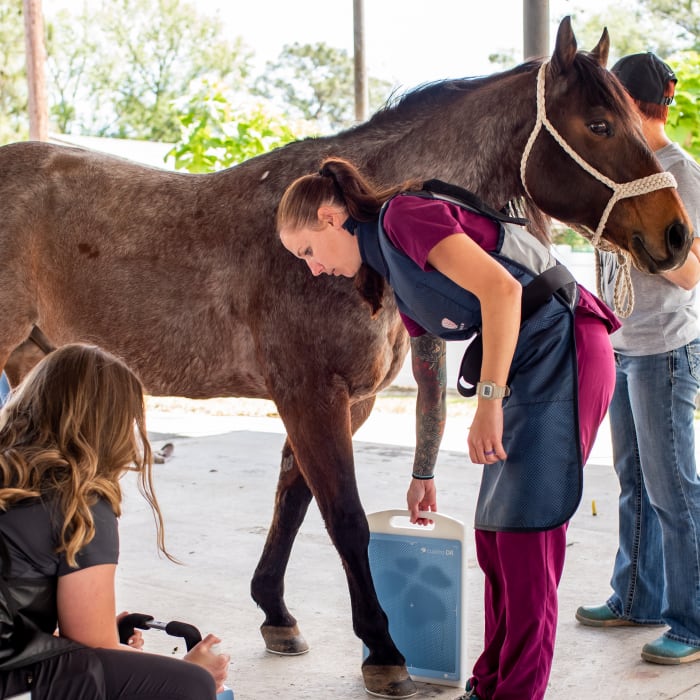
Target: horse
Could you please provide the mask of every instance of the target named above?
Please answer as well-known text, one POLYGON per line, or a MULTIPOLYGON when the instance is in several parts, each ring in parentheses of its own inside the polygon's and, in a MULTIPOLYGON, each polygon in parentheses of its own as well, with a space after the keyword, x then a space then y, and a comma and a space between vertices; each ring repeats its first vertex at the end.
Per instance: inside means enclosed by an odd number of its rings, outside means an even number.
POLYGON ((600 233, 608 244, 628 252, 637 267, 654 273, 680 265, 691 244, 687 215, 675 191, 666 184, 634 197, 623 197, 610 209, 610 184, 656 178, 662 170, 642 137, 638 119, 619 82, 605 69, 610 40, 606 29, 592 52, 579 51, 569 18, 559 25, 555 48, 548 61, 532 60, 510 70, 479 78, 449 79, 417 87, 361 123, 336 135, 299 140, 219 172, 199 175, 169 172, 86 150, 35 142, 8 144, 0 149, 0 368, 37 326, 54 346, 76 341, 98 344, 121 357, 137 372, 150 394, 201 398, 236 396, 273 399, 286 429, 272 523, 251 584, 251 596, 265 614, 261 630, 268 650, 292 655, 309 648, 284 600, 284 577, 293 542, 313 496, 347 575, 354 630, 369 650, 361 669, 368 692, 390 698, 409 697, 417 690, 392 639, 372 581, 368 558, 369 529, 355 483, 352 436, 369 415, 377 395, 395 378, 408 351, 408 339, 390 292, 373 317, 349 279, 314 276, 280 245, 274 223, 276 205, 286 187, 298 176, 314 171, 325 156, 340 156, 354 162, 378 184, 389 186, 411 179, 439 178, 467 188, 498 209, 515 200, 534 211, 600 233), (536 94, 540 80, 547 86, 542 101, 547 117, 540 116, 536 94))

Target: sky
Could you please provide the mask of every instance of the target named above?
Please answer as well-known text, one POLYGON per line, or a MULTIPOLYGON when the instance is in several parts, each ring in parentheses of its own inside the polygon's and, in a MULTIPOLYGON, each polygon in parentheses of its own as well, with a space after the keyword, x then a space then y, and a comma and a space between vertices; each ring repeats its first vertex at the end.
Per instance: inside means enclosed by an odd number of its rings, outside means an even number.
MULTIPOLYGON (((446 78, 477 75, 494 72, 495 68, 488 60, 489 53, 512 53, 517 61, 523 60, 523 0, 364 0, 365 55, 368 74, 408 88, 424 82, 446 78)), ((218 14, 234 35, 240 35, 255 52, 260 63, 276 59, 285 44, 326 42, 330 46, 353 52, 353 0, 264 0, 258 4, 249 0, 196 0, 197 9, 204 14, 218 14)), ((566 14, 576 14, 583 19, 608 7, 609 0, 550 0, 550 45, 554 42, 558 21, 566 14)))
MULTIPOLYGON (((490 53, 512 54, 517 62, 523 60, 523 0, 364 0, 365 58, 368 75, 386 80, 398 87, 410 88, 422 83, 440 79, 488 74, 498 69, 488 59, 490 53)), ((254 50, 258 67, 262 68, 267 60, 276 60, 285 44, 326 42, 329 46, 353 52, 353 0, 188 0, 203 14, 220 16, 233 37, 240 36, 254 50)), ((553 46, 559 19, 568 14, 577 15, 582 21, 608 8, 610 0, 549 0, 550 24, 550 45, 553 46)), ((98 4, 98 0, 43 0, 44 15, 60 7, 79 8, 98 4)), ((618 0, 617 4, 634 4, 635 0, 618 0)))

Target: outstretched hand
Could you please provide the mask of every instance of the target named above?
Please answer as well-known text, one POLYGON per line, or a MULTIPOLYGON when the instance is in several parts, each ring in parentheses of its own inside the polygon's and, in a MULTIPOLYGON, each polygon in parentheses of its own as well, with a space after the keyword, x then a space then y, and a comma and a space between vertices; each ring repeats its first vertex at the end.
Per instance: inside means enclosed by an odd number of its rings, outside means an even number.
POLYGON ((508 458, 502 443, 503 433, 503 409, 500 401, 479 401, 468 436, 468 443, 470 460, 475 464, 489 465, 508 458))
POLYGON ((184 660, 197 664, 209 671, 213 677, 217 685, 217 693, 222 690, 223 684, 227 677, 230 659, 230 655, 218 653, 213 647, 222 641, 213 634, 209 634, 196 645, 184 656, 184 660))
POLYGON ((429 519, 419 517, 419 511, 437 511, 436 496, 436 490, 434 479, 418 479, 412 478, 407 494, 407 504, 410 515, 410 523, 426 526, 434 522, 429 519))

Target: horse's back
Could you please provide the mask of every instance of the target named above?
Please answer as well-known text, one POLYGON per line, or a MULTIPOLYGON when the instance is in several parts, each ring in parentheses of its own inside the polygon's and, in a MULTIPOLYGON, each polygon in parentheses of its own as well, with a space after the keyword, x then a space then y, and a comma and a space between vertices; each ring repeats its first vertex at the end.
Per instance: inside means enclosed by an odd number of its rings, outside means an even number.
POLYGON ((73 341, 94 342, 125 358, 140 375, 151 393, 202 397, 228 395, 268 397, 276 376, 291 371, 302 356, 320 375, 336 371, 350 392, 372 393, 397 371, 405 346, 397 337, 399 320, 393 311, 373 322, 348 280, 313 279, 304 266, 283 251, 275 233, 273 214, 278 195, 252 163, 208 176, 173 173, 87 150, 33 142, 0 147, 0 307, 6 310, 12 347, 22 341, 34 323, 57 345, 73 341), (369 357, 364 359, 355 344, 359 328, 369 357))

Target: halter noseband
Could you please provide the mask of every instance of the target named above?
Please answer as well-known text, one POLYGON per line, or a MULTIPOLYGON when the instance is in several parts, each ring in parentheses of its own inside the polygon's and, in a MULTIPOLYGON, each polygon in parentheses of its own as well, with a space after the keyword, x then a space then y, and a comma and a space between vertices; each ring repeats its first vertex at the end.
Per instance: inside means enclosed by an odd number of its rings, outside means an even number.
POLYGON ((612 209, 619 200, 636 196, 669 187, 676 188, 677 184, 673 175, 668 172, 657 173, 625 183, 616 183, 588 163, 574 151, 549 120, 546 114, 545 95, 545 74, 548 61, 540 66, 537 76, 537 112, 535 124, 526 144, 521 160, 520 173, 521 181, 527 194, 532 198, 526 183, 526 171, 528 159, 535 141, 541 129, 545 129, 559 145, 581 168, 612 190, 611 196, 602 214, 595 233, 585 226, 575 227, 588 238, 596 249, 598 291, 600 295, 600 271, 598 250, 617 251, 619 270, 615 285, 615 313, 624 318, 629 317, 634 305, 634 296, 630 274, 630 254, 602 240, 602 234, 612 209), (621 306, 626 295, 626 306, 621 306), (621 281, 619 273, 624 277, 621 281))

